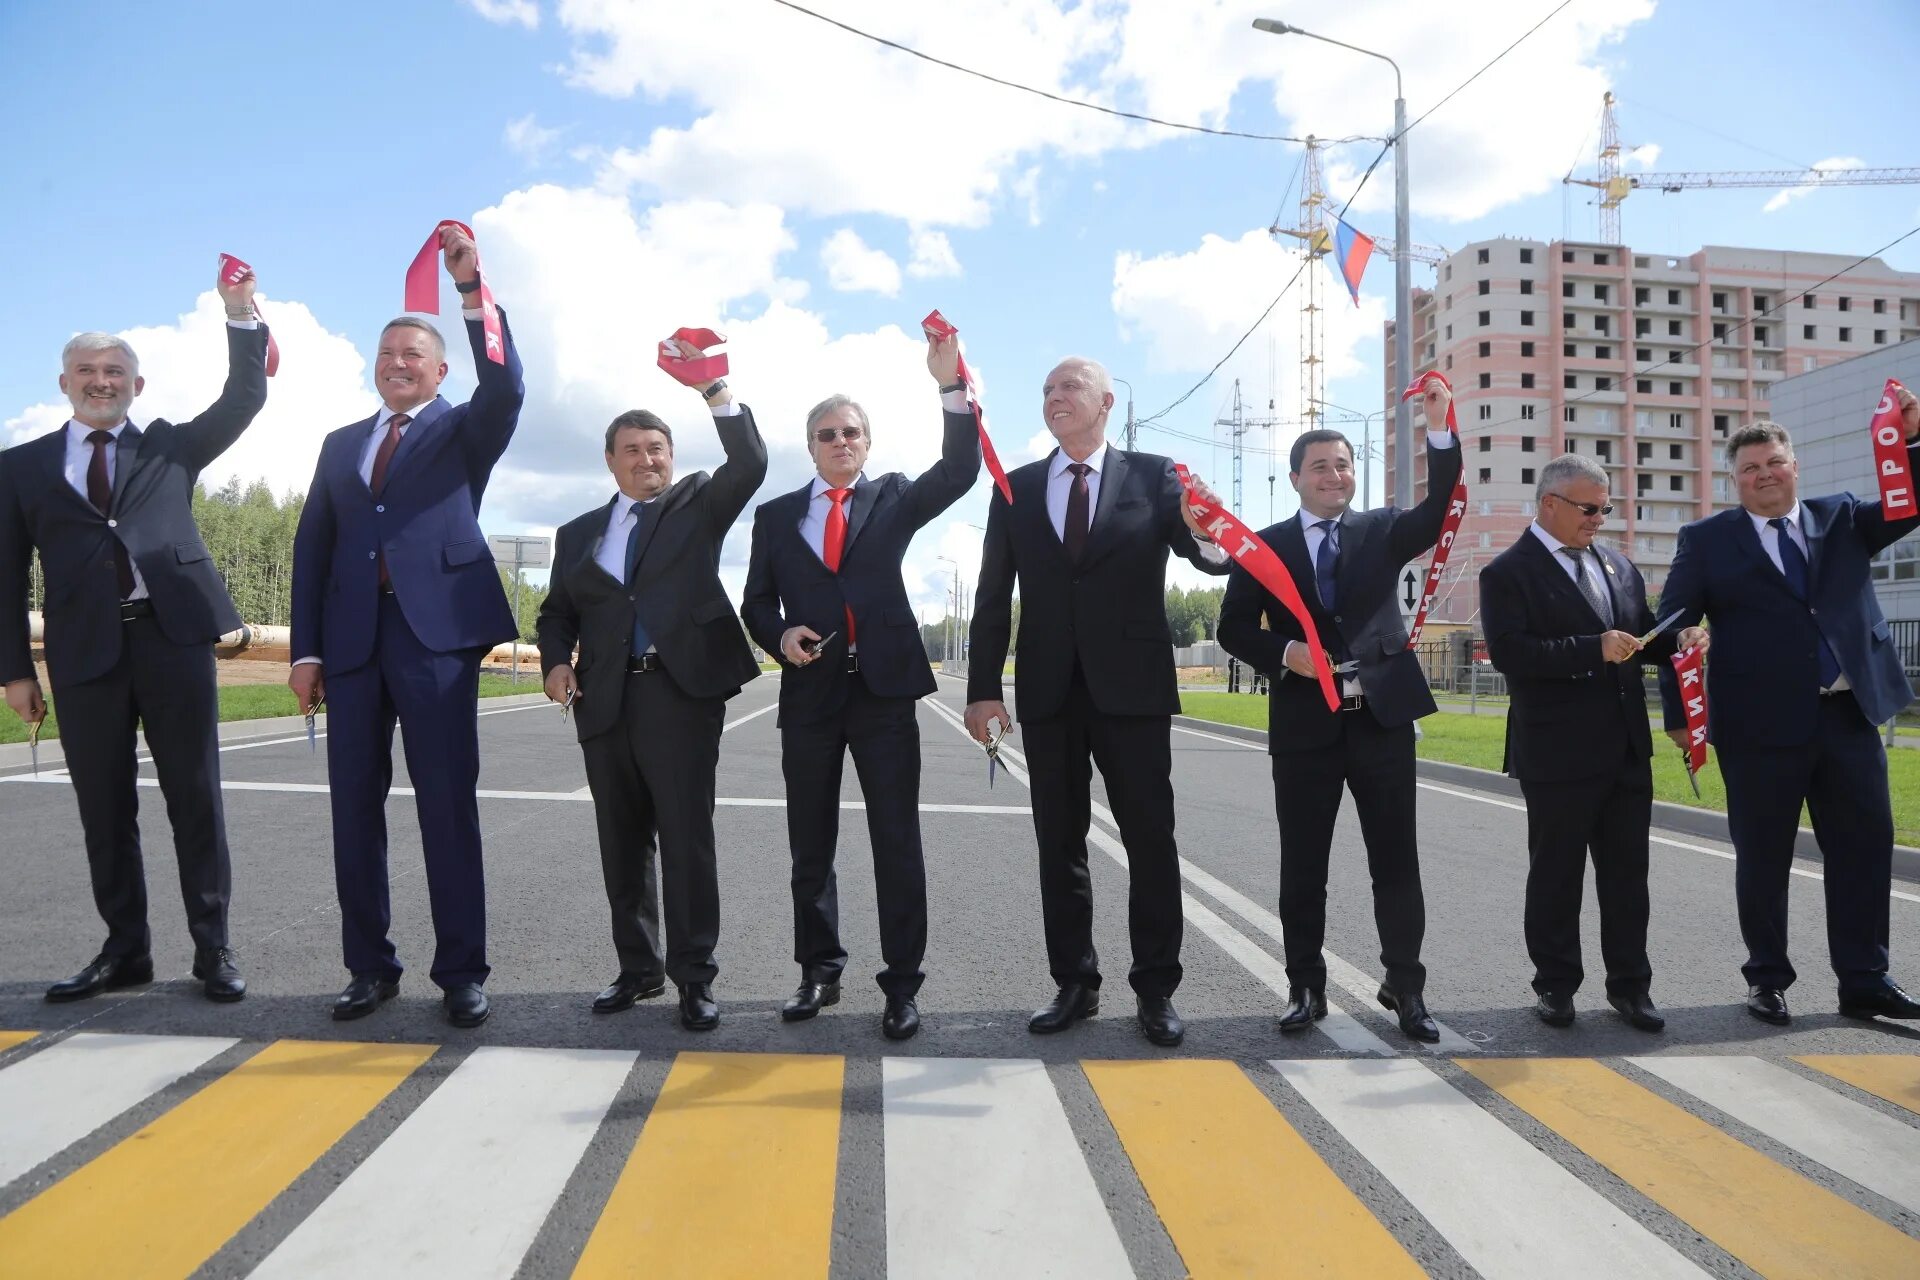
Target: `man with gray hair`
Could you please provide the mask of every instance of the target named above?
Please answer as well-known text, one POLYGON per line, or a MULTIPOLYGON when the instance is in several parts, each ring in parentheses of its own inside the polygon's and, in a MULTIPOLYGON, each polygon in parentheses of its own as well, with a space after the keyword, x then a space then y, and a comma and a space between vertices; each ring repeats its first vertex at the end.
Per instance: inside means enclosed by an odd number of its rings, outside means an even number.
POLYGON ((1576 1017, 1572 997, 1582 982, 1579 916, 1587 856, 1593 857, 1608 1000, 1632 1026, 1652 1033, 1665 1025, 1650 996, 1651 970, 1647 949, 1652 740, 1641 664, 1666 662, 1679 648, 1706 640, 1702 629, 1666 630, 1644 645, 1639 638, 1655 628, 1642 575, 1626 557, 1594 540, 1610 511, 1608 474, 1596 461, 1571 452, 1549 461, 1538 476, 1536 521, 1480 573, 1481 615, 1491 661, 1505 676, 1512 701, 1507 721, 1505 770, 1519 781, 1527 805, 1529 863, 1523 927, 1534 969, 1535 1015, 1552 1027, 1569 1027, 1576 1017))
POLYGON ((873 439, 864 409, 842 394, 821 401, 807 416, 808 449, 817 473, 807 484, 756 509, 742 617, 755 640, 783 663, 779 717, 786 788, 799 986, 781 1012, 785 1021, 804 1021, 838 1000, 847 953, 840 941, 834 866, 843 762, 850 751, 862 786, 873 854, 884 969, 876 977, 885 997, 882 1033, 895 1041, 910 1038, 920 1026, 916 1001, 927 934, 925 878, 918 813, 921 760, 915 703, 936 688, 900 564, 914 535, 971 489, 982 465, 978 432, 958 369, 958 339, 928 338, 927 368, 940 388, 944 413, 942 456, 916 479, 896 472, 869 479, 862 471, 873 439))
POLYGON ((46 991, 48 1001, 68 1001, 151 981, 154 974, 137 812, 135 733, 142 728, 166 802, 194 949, 193 974, 212 1001, 238 1001, 246 991, 228 943, 230 868, 220 786, 214 641, 242 623, 192 517, 191 504, 199 474, 236 441, 265 403, 267 333, 253 313, 254 276, 216 282, 227 315, 228 376, 216 403, 187 423, 153 420, 142 431, 127 416, 144 383, 134 351, 123 340, 105 333, 83 333, 66 344, 59 381, 74 414, 59 430, 0 453, 0 678, 11 710, 33 725, 48 714, 29 649, 28 583, 31 555, 38 550, 47 591, 43 617, 47 666, 59 717, 64 760, 79 808, 95 903, 107 927, 107 940, 91 964, 46 991))

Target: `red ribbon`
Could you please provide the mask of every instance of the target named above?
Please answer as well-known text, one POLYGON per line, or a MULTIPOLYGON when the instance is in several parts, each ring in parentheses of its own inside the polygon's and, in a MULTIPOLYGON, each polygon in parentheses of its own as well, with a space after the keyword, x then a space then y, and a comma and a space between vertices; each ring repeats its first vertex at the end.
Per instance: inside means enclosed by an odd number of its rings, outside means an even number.
MULTIPOLYGON (((471 240, 475 238, 470 227, 460 221, 448 219, 437 224, 409 266, 405 275, 404 310, 439 314, 439 290, 435 272, 436 262, 442 252, 441 233, 447 227, 456 228, 471 240)), ((479 284, 478 295, 488 359, 497 364, 505 364, 504 336, 494 299, 478 260, 476 240, 475 268, 479 284)))
MULTIPOLYGON (((234 285, 253 269, 245 262, 230 254, 221 253, 219 263, 219 274, 223 284, 234 285)), ((266 376, 275 377, 279 364, 279 352, 275 338, 269 328, 265 366, 266 376)), ((256 301, 251 304, 255 319, 264 325, 264 317, 256 301)))
POLYGON ((1245 569, 1286 607, 1302 628, 1320 687, 1330 712, 1337 712, 1341 702, 1330 662, 1308 609, 1283 561, 1261 538, 1230 512, 1216 509, 1198 493, 1198 483, 1184 465, 1176 463, 1174 468, 1196 518, 1203 524, 1204 532, 1226 551, 1231 559, 1245 569))
MULTIPOLYGON (((1417 644, 1431 604, 1435 597, 1467 505, 1464 458, 1428 568, 1417 612, 1410 630, 1408 648, 1412 649, 1417 644)), ((1418 377, 1402 395, 1403 401, 1422 395, 1431 379, 1451 391, 1449 382, 1443 374, 1433 370, 1418 377)), ((1454 402, 1449 400, 1445 426, 1455 437, 1455 448, 1461 448, 1454 402)), ((1402 459, 1399 465, 1410 466, 1410 459, 1402 459)))
POLYGON ((1685 714, 1688 743, 1685 749, 1689 772, 1696 773, 1705 765, 1708 728, 1707 721, 1706 689, 1703 676, 1702 653, 1698 645, 1676 652, 1671 661, 1679 681, 1680 695, 1685 714))
POLYGON ((729 372, 728 358, 725 353, 683 358, 674 349, 673 342, 685 343, 703 350, 725 343, 725 337, 710 329, 681 327, 659 344, 657 362, 659 367, 684 385, 702 390, 729 372))
MULTIPOLYGON (((977 384, 962 355, 959 360, 957 372, 966 386, 969 404, 975 417, 984 461, 1002 497, 1011 505, 1013 497, 1008 479, 989 436, 984 408, 978 395, 977 384)), ((922 320, 923 332, 930 338, 947 338, 956 336, 958 331, 936 309, 922 320)))
POLYGON ((1909 461, 1904 422, 1898 402, 1898 393, 1903 387, 1896 379, 1886 380, 1882 398, 1870 423, 1870 427, 1881 497, 1883 518, 1903 520, 1920 512, 1920 504, 1916 500, 1909 461))

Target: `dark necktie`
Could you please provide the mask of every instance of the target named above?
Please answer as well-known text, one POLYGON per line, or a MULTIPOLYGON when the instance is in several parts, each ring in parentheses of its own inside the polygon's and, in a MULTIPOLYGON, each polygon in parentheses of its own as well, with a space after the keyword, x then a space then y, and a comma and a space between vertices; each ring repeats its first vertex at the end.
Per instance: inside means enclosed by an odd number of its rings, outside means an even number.
POLYGON ((1330 612, 1336 608, 1336 586, 1335 581, 1338 551, 1335 541, 1336 519, 1322 519, 1315 522, 1315 527, 1322 531, 1323 536, 1315 556, 1315 571, 1318 591, 1322 605, 1330 612))
POLYGON ((1610 630, 1614 625, 1613 613, 1606 593, 1589 573, 1586 567, 1586 557, 1581 550, 1570 546, 1563 546, 1560 552, 1572 561, 1576 580, 1580 590, 1604 626, 1610 630))
MULTIPOLYGON (((635 502, 631 507, 632 521, 625 553, 625 576, 628 586, 633 583, 647 525, 656 504, 635 502)), ((640 615, 636 601, 630 654, 637 657, 644 655, 652 644, 650 635, 640 615)))
MULTIPOLYGON (((1810 576, 1808 563, 1803 553, 1789 532, 1789 521, 1784 517, 1777 517, 1767 521, 1777 532, 1781 566, 1790 588, 1803 602, 1810 599, 1810 576)), ((1841 671, 1838 661, 1823 636, 1820 636, 1817 658, 1820 688, 1830 688, 1838 679, 1841 671)))
MULTIPOLYGON (((832 503, 824 528, 822 555, 824 563, 829 570, 838 574, 842 560, 848 527, 846 505, 853 491, 850 487, 825 490, 832 503)), ((851 609, 849 605, 845 609, 846 632, 849 645, 854 643, 854 621, 851 609)))
MULTIPOLYGON (((107 450, 113 446, 114 438, 107 430, 94 430, 86 439, 93 448, 87 475, 88 500, 104 515, 111 515, 112 485, 109 477, 107 450)), ((128 598, 136 587, 128 551, 116 534, 112 539, 118 589, 122 600, 128 598)))
MULTIPOLYGON (((386 433, 374 458, 369 487, 376 499, 382 494, 389 466, 401 439, 403 430, 412 421, 409 415, 402 413, 391 416, 386 433)), ((381 588, 390 586, 390 578, 383 550, 378 558, 378 577, 381 588)))
POLYGON ((1067 469, 1073 476, 1068 496, 1062 536, 1065 549, 1070 559, 1077 563, 1084 549, 1089 529, 1090 519, 1089 486, 1086 478, 1093 468, 1084 463, 1069 463, 1067 469))

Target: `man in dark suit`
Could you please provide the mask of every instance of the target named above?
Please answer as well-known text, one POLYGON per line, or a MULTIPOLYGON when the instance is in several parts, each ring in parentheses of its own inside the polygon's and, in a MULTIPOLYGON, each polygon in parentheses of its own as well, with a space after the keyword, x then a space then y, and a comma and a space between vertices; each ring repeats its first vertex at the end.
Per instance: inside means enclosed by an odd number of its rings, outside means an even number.
POLYGON ((1168 458, 1112 448, 1104 436, 1114 398, 1105 368, 1077 356, 1055 366, 1043 386, 1043 419, 1060 446, 1046 458, 1010 472, 1011 504, 996 491, 991 499, 970 635, 966 728, 978 742, 990 741, 992 724, 1013 725, 1003 699, 1003 666, 1012 638, 1012 594, 1018 582, 1024 607, 1017 643, 1015 685, 1030 776, 1049 967, 1059 992, 1029 1023, 1030 1032, 1051 1034, 1097 1012, 1101 976, 1092 937, 1092 897, 1085 842, 1091 818, 1091 759, 1104 778, 1128 861, 1132 984, 1142 1031, 1155 1045, 1177 1046, 1185 1032, 1171 998, 1181 978, 1182 907, 1171 781, 1170 719, 1180 708, 1165 608, 1165 566, 1171 550, 1213 575, 1226 573, 1227 555, 1202 533, 1168 458))
POLYGON ((1451 393, 1435 379, 1422 400, 1428 426, 1428 495, 1411 510, 1350 511, 1355 488, 1352 446, 1338 430, 1316 429, 1297 437, 1290 454, 1290 482, 1300 497, 1300 513, 1261 532, 1298 584, 1342 685, 1342 709, 1330 713, 1317 680, 1301 625, 1280 602, 1244 569, 1230 575, 1217 633, 1223 648, 1274 678, 1269 693, 1269 741, 1281 845, 1280 907, 1290 991, 1280 1030, 1300 1031, 1326 1015, 1325 902, 1330 846, 1344 788, 1352 792, 1366 845, 1385 980, 1377 996, 1411 1038, 1437 1042, 1438 1029, 1424 1006, 1424 902, 1417 855, 1413 721, 1437 709, 1393 597, 1401 568, 1436 543, 1462 463, 1457 439, 1442 429, 1451 393))
MULTIPOLYGON (((1888 521, 1880 503, 1845 494, 1799 501, 1797 463, 1787 431, 1762 421, 1734 432, 1726 449, 1742 505, 1685 526, 1661 598, 1662 612, 1680 612, 1686 624, 1708 617, 1716 645, 1707 672, 1709 726, 1727 791, 1740 926, 1747 948, 1748 1011, 1761 1021, 1784 1026, 1790 1019, 1784 992, 1796 979, 1787 944, 1788 887, 1802 803, 1810 813, 1824 863, 1829 952, 1838 980, 1839 1012, 1850 1017, 1920 1018, 1920 1006, 1889 977, 1889 908, 1893 830, 1886 757, 1877 729, 1910 703, 1913 694, 1873 589, 1869 563, 1875 554, 1920 526, 1920 516, 1888 521)), ((1920 474, 1920 408, 1909 390, 1895 394, 1904 424, 1911 474, 1920 474)), ((1683 745, 1686 732, 1677 689, 1663 682, 1668 730, 1683 745)))
POLYGON ((1704 630, 1666 630, 1643 647, 1638 638, 1655 628, 1641 574, 1628 558, 1594 541, 1610 511, 1607 472, 1592 459, 1569 453, 1547 463, 1537 478, 1537 516, 1531 528, 1480 572, 1481 618, 1492 664, 1505 675, 1511 697, 1503 768, 1520 782, 1527 807, 1529 864, 1523 929, 1535 970, 1536 1014, 1550 1026, 1569 1027, 1576 1017, 1572 997, 1583 980, 1579 923, 1586 858, 1592 851, 1608 1000, 1632 1026, 1658 1032, 1665 1022, 1650 997, 1651 967, 1647 953, 1649 837, 1653 792, 1649 719, 1641 663, 1666 663, 1679 648, 1706 640, 1704 630))
MULTIPOLYGON (((727 460, 715 470, 673 480, 673 435, 667 423, 644 409, 624 412, 607 427, 604 458, 620 492, 559 529, 549 592, 539 612, 538 634, 547 695, 564 704, 570 700, 592 794, 619 973, 593 1003, 595 1013, 620 1012, 676 983, 681 1023, 689 1030, 711 1030, 719 1020, 712 989, 720 914, 713 821, 718 751, 726 702, 760 671, 717 572, 723 540, 766 475, 767 454, 751 413, 721 380, 704 389, 727 460), (663 889, 666 921, 664 955, 658 905, 663 889)), ((699 351, 681 343, 681 355, 697 359, 699 351)))
POLYGON ((818 473, 806 486, 758 506, 741 615, 755 641, 784 661, 779 718, 791 854, 799 988, 781 1011, 785 1021, 806 1020, 837 1001, 847 954, 839 939, 835 862, 843 761, 850 749, 865 799, 874 863, 884 970, 876 976, 886 999, 882 1033, 895 1041, 910 1038, 919 1027, 916 997, 927 936, 925 878, 918 811, 921 763, 916 703, 936 686, 900 569, 913 535, 970 490, 982 465, 979 436, 958 368, 958 339, 929 338, 928 367, 941 389, 944 411, 943 456, 915 480, 894 472, 869 480, 862 474, 872 438, 864 409, 844 396, 829 397, 807 414, 808 447, 818 473))
POLYGON ((213 1001, 239 1001, 246 990, 229 945, 230 866, 220 785, 214 640, 242 624, 190 513, 197 476, 239 438, 266 401, 266 333, 251 311, 255 279, 217 283, 228 318, 229 372, 221 395, 209 409, 183 425, 155 419, 142 432, 126 416, 144 386, 135 354, 123 340, 101 332, 77 335, 63 350, 60 386, 73 405, 73 417, 57 431, 0 453, 0 677, 11 710, 33 724, 47 713, 29 650, 28 576, 36 548, 45 574, 44 634, 49 676, 59 710, 64 756, 80 812, 94 898, 109 933, 99 955, 82 970, 48 989, 47 1000, 69 1001, 153 980, 137 805, 136 726, 143 729, 166 801, 195 954, 192 972, 213 1001))
MULTIPOLYGON (((325 438, 297 529, 294 548, 291 687, 304 710, 326 701, 334 859, 349 983, 332 1006, 338 1021, 362 1017, 395 994, 403 966, 391 941, 385 804, 392 778, 392 735, 398 719, 415 796, 437 943, 431 974, 453 1026, 476 1027, 488 1016, 484 877, 478 809, 477 676, 486 652, 518 631, 477 517, 490 473, 511 440, 524 394, 520 364, 503 311, 504 363, 488 359, 481 309, 464 310, 478 386, 467 404, 454 407, 436 393, 447 372, 442 336, 424 321, 402 316, 385 327, 374 366, 380 411, 325 438)), ((480 284, 474 243, 451 225, 441 232, 446 267, 462 295, 477 294, 480 284)))

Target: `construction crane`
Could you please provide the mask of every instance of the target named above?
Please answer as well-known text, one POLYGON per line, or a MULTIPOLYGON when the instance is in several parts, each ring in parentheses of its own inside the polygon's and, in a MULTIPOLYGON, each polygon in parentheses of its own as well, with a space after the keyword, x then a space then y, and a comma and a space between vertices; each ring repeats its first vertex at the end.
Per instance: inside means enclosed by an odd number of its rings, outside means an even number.
POLYGON ((1822 187, 1920 184, 1920 167, 1894 168, 1861 168, 1624 174, 1621 170, 1621 146, 1615 113, 1615 96, 1610 92, 1604 94, 1597 178, 1574 178, 1570 171, 1562 183, 1600 190, 1601 243, 1623 245, 1619 207, 1634 189, 1656 189, 1666 193, 1702 188, 1757 188, 1822 187))

